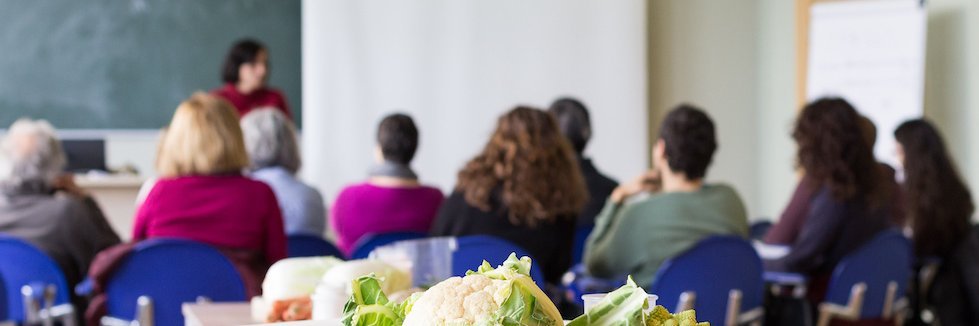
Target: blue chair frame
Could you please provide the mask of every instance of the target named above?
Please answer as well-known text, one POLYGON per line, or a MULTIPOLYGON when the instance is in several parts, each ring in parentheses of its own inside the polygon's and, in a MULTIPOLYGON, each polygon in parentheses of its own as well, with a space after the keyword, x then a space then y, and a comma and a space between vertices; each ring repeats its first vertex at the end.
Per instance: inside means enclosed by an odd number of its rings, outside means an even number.
MULTIPOLYGON (((467 270, 475 270, 485 260, 489 262, 495 267, 507 259, 511 253, 516 253, 517 257, 527 256, 533 258, 526 250, 517 245, 505 240, 496 237, 484 235, 475 235, 471 236, 462 236, 456 238, 456 249, 452 254, 452 273, 456 276, 464 276, 467 270)), ((546 284, 544 278, 542 269, 536 260, 534 259, 530 274, 533 280, 543 289, 546 284)))
POLYGON ((338 248, 321 237, 312 235, 290 235, 288 238, 288 257, 306 257, 331 256, 342 259, 346 257, 338 250, 338 248))
POLYGON ((352 259, 363 259, 368 257, 371 251, 378 247, 400 241, 427 238, 428 234, 413 232, 394 232, 390 233, 369 234, 362 237, 356 242, 349 258, 352 259))
POLYGON ((245 301, 247 297, 243 281, 232 263, 219 251, 208 245, 188 240, 158 238, 143 241, 136 245, 131 253, 125 257, 111 277, 106 286, 108 321, 119 320, 130 320, 133 315, 143 325, 178 325, 183 323, 181 305, 186 302, 194 302, 203 297, 211 301, 245 301))
POLYGON ((749 242, 741 238, 730 236, 712 236, 700 241, 691 249, 665 262, 658 271, 650 292, 659 296, 658 304, 662 305, 671 311, 677 312, 689 309, 695 309, 699 320, 704 320, 716 325, 760 323, 764 313, 763 304, 765 287, 762 262, 758 255, 749 242))
POLYGON ((69 288, 64 275, 59 266, 49 257, 37 248, 23 240, 5 235, 0 235, 0 273, 3 277, 7 307, 6 313, 8 318, 17 323, 40 323, 42 318, 63 318, 65 323, 74 323, 75 313, 71 305, 69 288), (31 296, 25 298, 24 289, 25 285, 31 296), (25 307, 25 301, 32 302, 33 307, 25 307))
POLYGON ((888 230, 880 233, 859 249, 843 258, 835 268, 829 283, 824 301, 819 307, 820 315, 817 325, 828 325, 832 319, 837 318, 853 321, 871 319, 893 319, 897 310, 903 305, 902 301, 912 276, 913 255, 911 241, 895 230, 888 230))

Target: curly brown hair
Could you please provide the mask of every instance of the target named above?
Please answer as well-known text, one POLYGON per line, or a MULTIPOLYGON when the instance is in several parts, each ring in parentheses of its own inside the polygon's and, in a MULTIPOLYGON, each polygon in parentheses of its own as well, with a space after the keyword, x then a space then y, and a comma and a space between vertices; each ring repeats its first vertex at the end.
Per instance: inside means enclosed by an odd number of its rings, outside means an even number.
POLYGON ((917 119, 905 122, 896 129, 894 134, 904 151, 905 188, 911 227, 913 231, 915 249, 919 256, 936 256, 943 257, 953 250, 971 231, 971 216, 975 209, 968 186, 964 183, 950 157, 943 140, 937 129, 925 120, 917 119))
POLYGON ((865 202, 874 208, 884 203, 887 196, 887 190, 880 181, 884 179, 883 171, 875 160, 871 146, 864 136, 861 117, 847 101, 837 98, 823 98, 809 104, 801 112, 792 135, 798 146, 797 160, 801 168, 817 182, 817 186, 827 186, 836 200, 845 201, 853 199, 865 202))
POLYGON ((499 190, 501 204, 509 210, 509 219, 513 224, 534 227, 541 222, 548 222, 561 218, 577 216, 587 199, 587 191, 571 146, 559 130, 552 116, 543 110, 526 107, 516 107, 498 119, 496 130, 480 154, 470 160, 458 174, 457 190, 461 191, 468 203, 484 211, 491 211, 491 196, 499 190))

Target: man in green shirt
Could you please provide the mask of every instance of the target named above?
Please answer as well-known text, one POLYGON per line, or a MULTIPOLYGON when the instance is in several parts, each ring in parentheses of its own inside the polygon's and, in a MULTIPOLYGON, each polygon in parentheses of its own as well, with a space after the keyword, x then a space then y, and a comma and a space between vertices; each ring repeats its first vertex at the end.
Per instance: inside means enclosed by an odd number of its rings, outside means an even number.
POLYGON ((605 278, 617 278, 631 275, 639 285, 648 288, 654 281, 655 275, 663 262, 691 248, 699 241, 714 235, 735 235, 748 238, 748 226, 744 204, 734 189, 724 184, 705 184, 703 180, 717 146, 713 122, 703 111, 688 105, 681 105, 670 112, 663 121, 659 138, 653 148, 653 168, 636 179, 615 189, 597 219, 595 228, 587 242, 584 258, 584 263, 590 275, 605 278))

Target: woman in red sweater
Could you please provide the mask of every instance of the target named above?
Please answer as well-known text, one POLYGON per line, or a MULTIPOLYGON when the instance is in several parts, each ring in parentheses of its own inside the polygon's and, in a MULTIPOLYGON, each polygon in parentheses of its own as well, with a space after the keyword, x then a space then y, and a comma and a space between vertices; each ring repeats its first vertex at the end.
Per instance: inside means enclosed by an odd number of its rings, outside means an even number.
POLYGON ((243 176, 240 172, 249 164, 236 112, 226 101, 208 94, 196 93, 178 107, 166 133, 161 140, 156 165, 160 177, 137 212, 132 239, 136 241, 158 237, 182 238, 206 243, 220 249, 236 266, 250 295, 258 295, 266 271, 271 264, 286 257, 286 241, 281 213, 275 196, 270 187, 263 183, 243 176))
POLYGON ((229 101, 237 110, 239 117, 243 117, 249 112, 255 109, 271 107, 281 111, 292 120, 292 115, 285 98, 279 90, 267 87, 266 83, 269 75, 269 53, 266 47, 257 41, 250 39, 243 39, 234 44, 227 55, 222 70, 222 79, 225 84, 219 88, 212 90, 212 94, 219 96, 229 101))

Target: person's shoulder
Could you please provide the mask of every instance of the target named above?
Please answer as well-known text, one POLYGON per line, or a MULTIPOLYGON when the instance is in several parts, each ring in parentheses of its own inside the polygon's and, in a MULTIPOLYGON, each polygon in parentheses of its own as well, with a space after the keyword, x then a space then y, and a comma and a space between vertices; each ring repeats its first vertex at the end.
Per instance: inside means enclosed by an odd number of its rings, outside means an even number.
POLYGON ((444 193, 438 188, 433 186, 427 185, 422 185, 420 186, 419 187, 419 191, 424 193, 429 196, 441 200, 445 197, 444 193))
POLYGON ((236 94, 237 92, 235 88, 230 84, 224 84, 220 86, 211 90, 210 94, 219 96, 227 98, 236 94))

